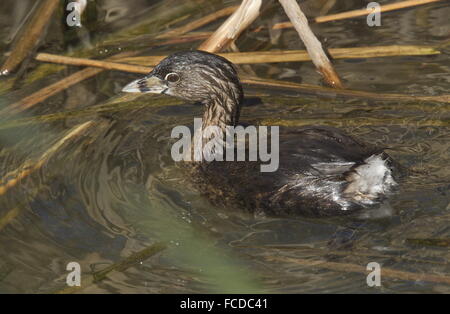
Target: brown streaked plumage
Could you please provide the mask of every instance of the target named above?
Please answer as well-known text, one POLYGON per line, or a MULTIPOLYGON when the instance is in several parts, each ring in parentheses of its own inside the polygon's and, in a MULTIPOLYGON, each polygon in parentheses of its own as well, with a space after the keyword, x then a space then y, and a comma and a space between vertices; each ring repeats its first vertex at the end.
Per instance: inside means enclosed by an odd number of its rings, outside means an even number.
MULTIPOLYGON (((186 163, 191 172, 191 178, 201 193, 214 203, 223 206, 243 208, 256 214, 281 216, 286 215, 325 216, 348 214, 366 208, 376 207, 389 195, 397 184, 394 179, 392 159, 380 149, 363 144, 334 128, 312 126, 299 128, 280 128, 279 145, 279 169, 274 172, 260 172, 261 161, 204 161, 186 163)), ((221 132, 226 133, 226 126, 234 126, 238 125, 243 95, 243 91, 234 66, 227 60, 222 57, 202 51, 189 51, 176 53, 164 59, 145 77, 130 83, 124 88, 125 92, 161 93, 197 102, 201 102, 204 106, 202 130, 210 126, 218 126, 221 132)))

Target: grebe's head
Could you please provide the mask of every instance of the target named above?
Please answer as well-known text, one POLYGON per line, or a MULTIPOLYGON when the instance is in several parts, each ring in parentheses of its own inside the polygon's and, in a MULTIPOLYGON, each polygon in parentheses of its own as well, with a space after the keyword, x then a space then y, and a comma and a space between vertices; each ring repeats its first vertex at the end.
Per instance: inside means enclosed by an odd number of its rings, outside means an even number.
POLYGON ((232 63, 221 56, 201 51, 185 51, 172 54, 161 61, 149 74, 142 78, 134 81, 125 86, 122 91, 136 93, 153 93, 170 95, 191 101, 207 103, 226 98, 232 98, 238 105, 241 101, 243 96, 242 88, 236 71, 232 63))

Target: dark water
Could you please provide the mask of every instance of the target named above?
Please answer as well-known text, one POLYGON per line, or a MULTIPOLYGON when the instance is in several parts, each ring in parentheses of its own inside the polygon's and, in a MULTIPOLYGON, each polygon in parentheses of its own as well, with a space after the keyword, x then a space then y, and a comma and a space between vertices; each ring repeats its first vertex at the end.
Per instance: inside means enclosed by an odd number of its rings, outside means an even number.
MULTIPOLYGON (((168 243, 165 250, 122 271, 114 271, 98 283, 83 286, 79 292, 113 293, 122 292, 166 293, 173 292, 276 292, 281 293, 324 292, 402 293, 411 292, 450 292, 450 285, 442 280, 450 277, 448 242, 450 237, 450 136, 448 103, 401 102, 315 96, 279 89, 245 87, 247 97, 241 120, 258 121, 273 118, 303 121, 314 121, 342 128, 352 135, 371 143, 389 147, 389 153, 404 166, 414 169, 413 173, 402 181, 399 192, 390 201, 394 213, 388 217, 367 220, 333 219, 257 219, 239 210, 212 207, 188 182, 172 161, 170 154, 172 128, 177 125, 193 125, 193 118, 202 115, 199 106, 166 97, 144 96, 137 99, 121 98, 120 89, 138 75, 109 71, 75 85, 11 120, 114 103, 118 107, 99 114, 79 115, 43 123, 30 123, 15 127, 0 127, 0 170, 4 182, 17 176, 17 170, 36 161, 77 125, 90 121, 89 126, 46 157, 42 166, 0 196, 0 292, 54 292, 65 288, 66 265, 73 261, 80 263, 84 277, 106 268, 157 242, 168 243), (382 287, 372 288, 366 285, 366 265, 371 262, 382 264, 382 287), (425 239, 444 239, 439 242, 425 239)), ((448 95, 450 83, 450 6, 443 2, 382 15, 382 26, 369 28, 363 18, 314 25, 313 29, 329 47, 348 47, 378 45, 422 45, 439 46, 442 53, 436 56, 409 56, 335 61, 336 69, 349 89, 386 93, 421 95, 448 95)), ((77 33, 63 25, 64 18, 55 21, 41 50, 62 54, 72 51, 89 51, 89 57, 142 48, 155 55, 196 47, 200 42, 150 48, 146 41, 166 30, 161 13, 171 9, 178 18, 169 27, 179 26, 238 1, 166 1, 99 1, 88 6, 86 29, 77 33), (182 2, 186 11, 173 9, 182 2)), ((8 79, 1 80, 0 101, 2 105, 11 103, 78 70, 73 67, 40 66, 32 61, 27 72, 11 88, 8 79)), ((253 71, 261 77, 321 85, 320 78, 310 62, 240 66, 243 72, 253 71)), ((236 43, 241 51, 303 48, 292 28, 270 35, 266 32, 246 34, 236 43)), ((9 50, 8 43, 33 1, 24 1, 19 5, 5 0, 0 6, 1 53, 9 50)), ((264 25, 287 20, 276 3, 269 3, 267 10, 254 25, 264 25)), ((328 14, 363 7, 368 1, 337 2, 328 14)), ((309 15, 319 15, 320 6, 310 0, 305 8, 309 15)), ((199 30, 214 31, 222 19, 199 30)))

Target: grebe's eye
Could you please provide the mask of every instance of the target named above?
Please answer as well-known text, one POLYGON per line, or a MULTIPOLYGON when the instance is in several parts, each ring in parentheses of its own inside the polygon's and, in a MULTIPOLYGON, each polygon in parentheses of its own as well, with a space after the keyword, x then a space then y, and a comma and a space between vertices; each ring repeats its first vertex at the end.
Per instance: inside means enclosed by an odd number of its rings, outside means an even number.
POLYGON ((174 83, 180 80, 180 78, 178 74, 176 73, 169 73, 165 76, 165 80, 169 82, 174 83))

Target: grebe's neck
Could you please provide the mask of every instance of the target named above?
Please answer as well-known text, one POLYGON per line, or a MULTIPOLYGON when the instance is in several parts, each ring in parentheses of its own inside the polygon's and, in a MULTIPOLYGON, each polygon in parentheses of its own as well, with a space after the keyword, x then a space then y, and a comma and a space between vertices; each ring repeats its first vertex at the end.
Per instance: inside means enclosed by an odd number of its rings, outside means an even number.
POLYGON ((218 146, 225 149, 228 127, 234 127, 238 123, 241 105, 243 97, 242 86, 231 83, 221 84, 221 87, 213 90, 209 99, 203 101, 204 109, 202 120, 202 125, 195 130, 192 146, 195 148, 190 152, 197 162, 200 157, 202 161, 210 159, 208 156, 212 156, 217 153, 218 146), (201 146, 197 144, 202 143, 201 146))
POLYGON ((209 126, 217 126, 224 132, 227 126, 234 126, 238 123, 241 105, 243 97, 242 87, 231 83, 227 83, 225 84, 220 84, 220 87, 212 89, 211 97, 203 102, 204 107, 204 111, 202 119, 202 130, 209 126))

